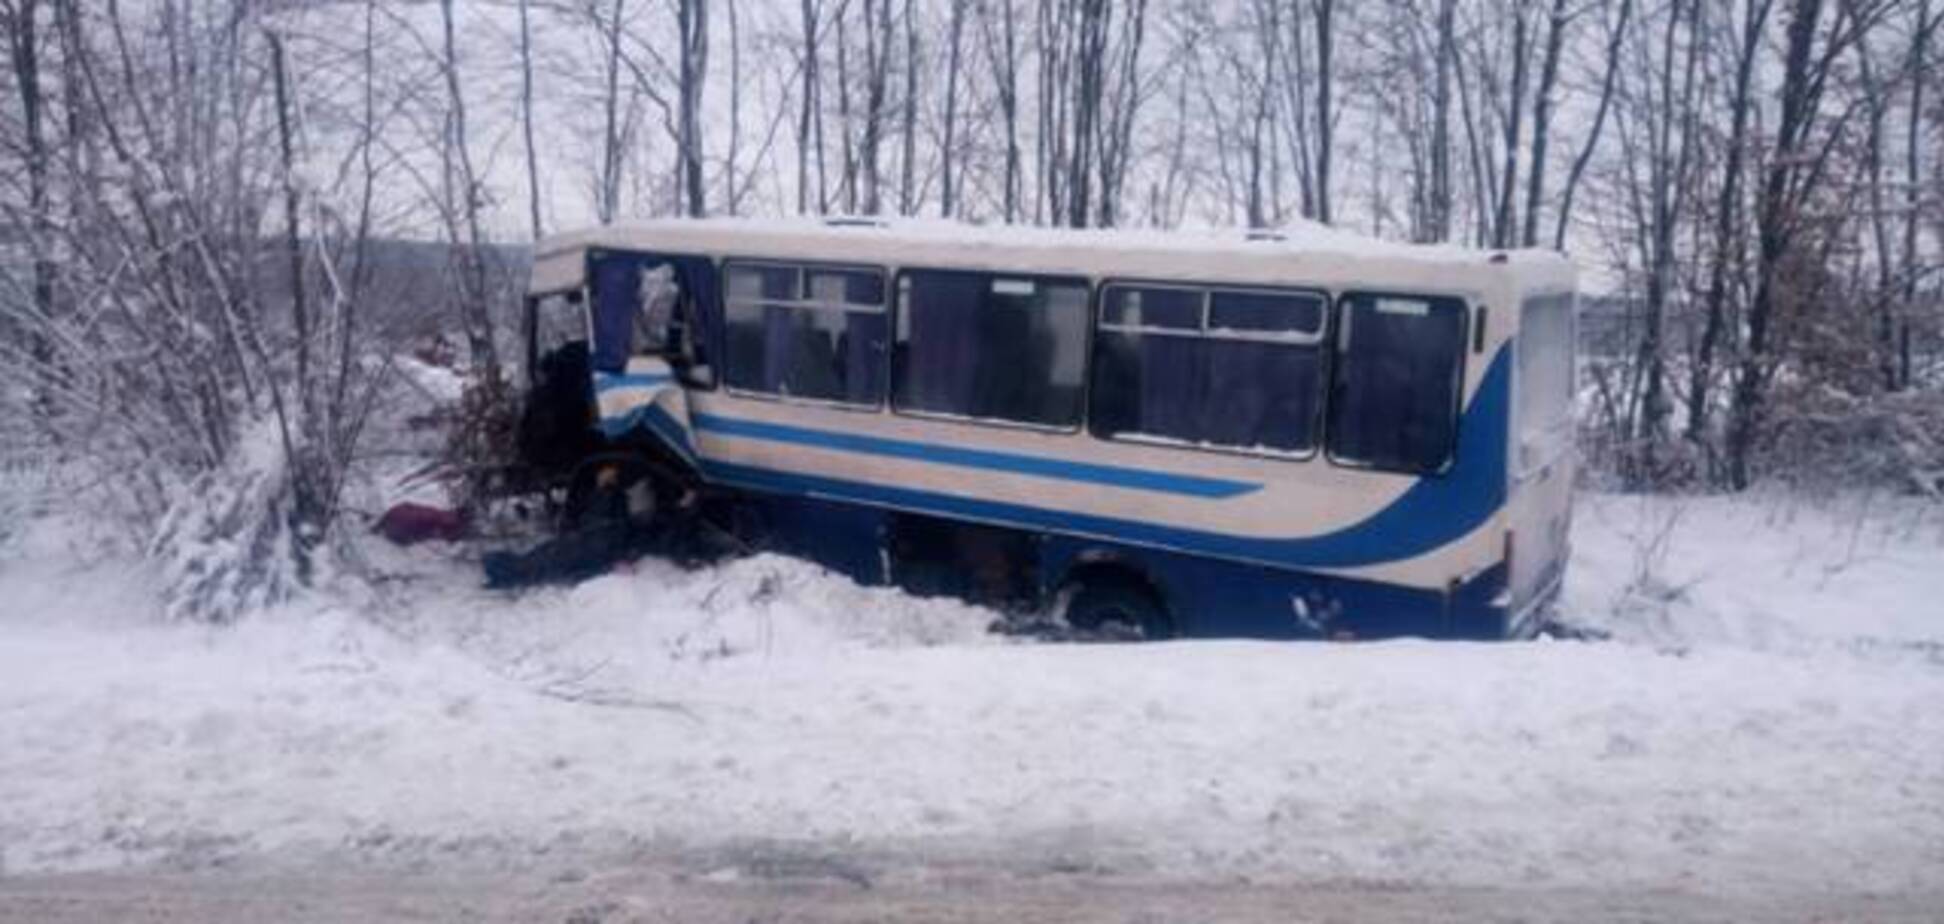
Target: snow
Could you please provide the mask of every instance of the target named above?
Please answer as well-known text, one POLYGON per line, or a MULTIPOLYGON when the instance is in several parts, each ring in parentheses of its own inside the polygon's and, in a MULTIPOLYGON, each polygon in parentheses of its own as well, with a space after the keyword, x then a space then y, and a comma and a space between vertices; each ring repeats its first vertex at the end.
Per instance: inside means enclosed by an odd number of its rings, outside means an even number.
POLYGON ((1814 501, 1785 494, 1748 498, 1581 495, 1576 506, 1575 551, 1567 589, 1567 610, 1577 621, 1609 630, 1625 641, 1665 647, 1716 646, 1808 655, 1831 649, 1901 648, 1939 653, 1944 641, 1944 507, 1917 497, 1878 493, 1814 501))
POLYGON ((836 219, 738 218, 630 220, 552 235, 536 243, 528 291, 534 295, 562 292, 585 285, 585 252, 591 249, 740 255, 752 259, 788 259, 891 266, 972 269, 1018 275, 1082 276, 1204 283, 1212 277, 1240 286, 1285 285, 1297 278, 1316 288, 1354 288, 1381 280, 1386 287, 1438 292, 1463 292, 1500 285, 1510 271, 1525 285, 1557 289, 1573 287, 1573 261, 1555 252, 1532 249, 1498 252, 1440 244, 1414 244, 1385 240, 1311 222, 1298 222, 1266 237, 1232 229, 1051 228, 911 218, 885 219, 865 228, 836 219))
POLYGON ((696 851, 763 843, 997 863, 1029 871, 1097 869, 1153 876, 1555 887, 1648 885, 1708 892, 1932 889, 1944 855, 1944 592, 1944 509, 1861 497, 1818 505, 1787 498, 1677 500, 1585 495, 1578 506, 1567 617, 1615 640, 1516 644, 1183 642, 1140 646, 1019 644, 986 634, 987 612, 858 586, 797 561, 764 556, 691 572, 654 560, 580 585, 508 596, 480 590, 458 547, 370 550, 390 580, 379 594, 337 584, 220 630, 159 621, 150 596, 154 574, 105 552, 75 520, 37 518, 0 546, 0 870, 79 870, 151 862, 199 868, 247 855, 346 855, 381 864, 436 864, 463 855, 522 865, 552 851, 696 851))
MULTIPOLYGON (((1210 226, 1163 230, 1147 228, 1068 228, 999 224, 982 224, 934 218, 910 217, 857 219, 780 217, 766 218, 733 218, 637 220, 567 232, 536 243, 536 251, 543 256, 584 247, 591 241, 620 241, 677 231, 855 243, 876 241, 875 231, 891 232, 897 245, 934 248, 1033 247, 1072 254, 1131 251, 1173 252, 1185 250, 1220 256, 1250 249, 1282 253, 1312 252, 1347 257, 1386 257, 1473 265, 1480 263, 1491 252, 1448 244, 1417 244, 1379 238, 1297 217, 1273 230, 1251 231, 1210 226)), ((1557 259, 1547 251, 1513 251, 1518 259, 1536 261, 1557 259)))
POLYGON ((396 368, 407 382, 429 400, 446 404, 456 404, 462 395, 465 385, 464 378, 452 369, 432 365, 414 356, 402 354, 395 358, 396 368))

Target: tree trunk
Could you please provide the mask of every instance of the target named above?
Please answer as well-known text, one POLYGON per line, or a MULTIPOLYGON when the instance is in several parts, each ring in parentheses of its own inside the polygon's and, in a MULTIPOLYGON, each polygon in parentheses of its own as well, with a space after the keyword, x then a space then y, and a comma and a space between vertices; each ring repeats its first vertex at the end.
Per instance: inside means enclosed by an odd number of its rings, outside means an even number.
POLYGON ((1118 224, 1120 200, 1131 154, 1134 126, 1142 101, 1140 64, 1145 35, 1147 0, 1132 0, 1123 19, 1125 35, 1119 60, 1113 106, 1104 123, 1099 146, 1100 176, 1098 226, 1112 227, 1118 224))
POLYGON ((1522 120, 1527 79, 1529 52, 1529 12, 1526 0, 1515 0, 1516 4, 1512 56, 1513 77, 1508 97, 1508 111, 1504 133, 1504 156, 1499 197, 1494 224, 1494 247, 1509 248, 1518 240, 1514 204, 1518 163, 1518 151, 1522 135, 1522 120))
POLYGON ((1325 224, 1332 223, 1331 178, 1335 108, 1333 98, 1333 49, 1334 43, 1333 0, 1314 0, 1317 58, 1317 147, 1315 159, 1316 219, 1325 224))
POLYGON ((621 181, 622 155, 619 120, 619 81, 621 66, 622 19, 625 11, 625 0, 613 0, 607 24, 606 84, 604 99, 604 127, 599 192, 596 205, 597 219, 603 224, 613 223, 618 216, 621 181))
POLYGON ((961 61, 961 48, 963 17, 965 0, 951 0, 948 34, 948 63, 946 76, 945 106, 941 158, 940 216, 950 218, 954 213, 954 176, 958 90, 958 77, 961 61))
POLYGON ((1539 83, 1534 97, 1534 122, 1531 164, 1528 175, 1527 199, 1522 242, 1525 247, 1536 247, 1538 243, 1539 218, 1544 185, 1552 111, 1552 95, 1557 79, 1559 62, 1568 21, 1567 0, 1554 0, 1549 19, 1545 51, 1542 61, 1539 83))
POLYGON ((485 281, 484 238, 479 212, 481 203, 478 178, 470 158, 466 112, 459 74, 452 0, 441 0, 444 65, 449 123, 447 159, 448 192, 458 203, 447 202, 447 210, 456 209, 463 220, 463 239, 458 225, 452 225, 454 261, 461 280, 461 311, 473 363, 484 381, 498 382, 501 377, 485 281))
POLYGON ((1452 178, 1450 116, 1452 72, 1456 55, 1455 16, 1456 0, 1440 0, 1436 26, 1437 34, 1433 123, 1430 156, 1430 194, 1428 232, 1424 239, 1431 242, 1445 242, 1450 240, 1454 202, 1452 178))
POLYGON ((266 31, 265 36, 271 54, 278 134, 280 176, 286 225, 284 239, 292 303, 292 320, 296 343, 295 360, 302 407, 308 417, 308 396, 311 379, 311 320, 307 297, 301 239, 300 196, 296 180, 290 111, 291 105, 283 40, 274 32, 266 31))
POLYGON ((917 65, 919 42, 916 32, 912 0, 905 0, 903 14, 906 43, 905 54, 904 97, 902 109, 902 141, 899 213, 907 216, 915 214, 917 206, 915 181, 916 141, 916 117, 918 90, 917 65))
POLYGON ((739 165, 741 142, 743 85, 741 63, 741 37, 737 0, 724 0, 730 34, 730 91, 729 136, 723 166, 725 209, 731 217, 739 214, 741 199, 744 191, 739 184, 739 165))
MULTIPOLYGON (((48 150, 44 129, 45 96, 41 80, 38 0, 20 0, 13 12, 9 39, 16 88, 20 101, 23 154, 28 182, 28 219, 26 224, 32 256, 31 302, 38 322, 23 332, 28 340, 28 353, 38 376, 53 377, 57 364, 52 338, 45 333, 55 317, 55 262, 49 250, 54 240, 50 211, 48 150)), ((36 397, 33 413, 44 418, 52 414, 52 404, 36 397)))
POLYGON ((1072 157, 1066 174, 1067 198, 1067 225, 1078 228, 1087 227, 1090 221, 1092 180, 1095 135, 1103 96, 1103 77, 1108 21, 1111 14, 1106 0, 1079 0, 1080 8, 1077 60, 1079 74, 1073 106, 1072 157))
POLYGON ((690 218, 699 218, 706 214, 706 193, 703 170, 703 141, 700 123, 700 111, 707 72, 708 35, 707 28, 707 0, 678 0, 678 27, 681 39, 679 81, 679 178, 683 192, 682 212, 690 218))
MULTIPOLYGON (((856 214, 858 210, 859 157, 855 147, 852 123, 850 85, 848 61, 848 11, 851 0, 840 0, 837 15, 837 58, 839 98, 838 102, 842 144, 844 210, 845 214, 856 214)), ((868 39, 870 18, 872 14, 869 0, 864 0, 868 39)))
POLYGON ((538 160, 534 127, 534 83, 530 18, 530 0, 519 0, 522 132, 525 152, 529 199, 530 226, 533 239, 537 242, 543 235, 538 160))
MULTIPOLYGON (((1916 306, 1917 296, 1922 158, 1925 112, 1924 91, 1929 78, 1927 60, 1929 46, 1933 35, 1944 23, 1944 12, 1935 21, 1931 16, 1930 0, 1919 0, 1916 15, 1917 28, 1913 32, 1907 68, 1911 86, 1905 150, 1905 203, 1906 215, 1902 245, 1903 286, 1901 295, 1904 311, 1910 311, 1916 306)), ((1896 369, 1890 385, 1893 390, 1907 389, 1911 383, 1910 323, 1906 317, 1900 324, 1896 369)))
POLYGON ((864 187, 863 212, 874 216, 882 211, 882 179, 879 156, 889 62, 889 50, 891 39, 891 0, 881 0, 874 12, 866 2, 866 107, 860 156, 864 187))
POLYGON ((993 54, 994 44, 989 23, 985 27, 988 31, 985 42, 993 71, 1006 136, 1002 202, 1004 220, 1009 224, 1020 220, 1020 206, 1022 157, 1018 139, 1018 107, 1015 11, 1012 0, 998 0, 1003 9, 1001 25, 1003 41, 998 54, 993 54))
POLYGON ((797 145, 796 206, 799 215, 809 213, 810 176, 809 172, 813 127, 813 118, 818 106, 819 19, 820 15, 818 0, 801 0, 802 34, 800 81, 800 105, 796 136, 797 145))

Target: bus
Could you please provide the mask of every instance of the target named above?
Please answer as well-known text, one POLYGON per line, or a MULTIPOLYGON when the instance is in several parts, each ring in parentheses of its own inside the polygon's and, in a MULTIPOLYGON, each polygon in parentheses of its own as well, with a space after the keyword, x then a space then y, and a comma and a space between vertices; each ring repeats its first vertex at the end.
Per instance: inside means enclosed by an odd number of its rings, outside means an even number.
POLYGON ((636 483, 644 504, 693 504, 752 546, 810 559, 861 582, 964 597, 1109 637, 1517 638, 1536 632, 1564 577, 1572 496, 1575 268, 1562 254, 1384 243, 1314 225, 1277 232, 1062 230, 918 221, 702 219, 616 224, 555 236, 536 245, 525 314, 529 407, 546 411, 522 433, 528 456, 572 482, 636 483))

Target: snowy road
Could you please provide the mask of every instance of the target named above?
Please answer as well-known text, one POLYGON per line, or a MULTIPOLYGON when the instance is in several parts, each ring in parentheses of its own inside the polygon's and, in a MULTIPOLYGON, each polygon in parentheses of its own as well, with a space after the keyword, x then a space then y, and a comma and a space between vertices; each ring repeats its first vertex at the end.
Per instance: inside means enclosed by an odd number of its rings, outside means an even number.
POLYGON ((926 871, 966 869, 986 878, 972 913, 1091 888, 1105 911, 1234 892, 1234 919, 1304 901, 1409 920, 1467 907, 1573 920, 1591 907, 1661 918, 1900 917, 1944 893, 1944 519, 1924 509, 1804 509, 1747 502, 1653 503, 1594 497, 1582 503, 1569 605, 1578 620, 1616 632, 1610 643, 1295 645, 1231 642, 1120 646, 1016 646, 985 637, 980 611, 856 587, 789 560, 757 559, 689 575, 661 565, 509 600, 470 589, 466 572, 428 551, 385 563, 407 573, 388 608, 331 596, 216 631, 155 624, 140 573, 67 559, 73 536, 43 531, 15 540, 0 564, 0 909, 55 918, 78 881, 93 896, 142 893, 141 868, 210 884, 183 901, 243 901, 262 884, 335 873, 434 902, 489 879, 493 907, 585 898, 585 877, 637 877, 661 901, 747 909, 790 887, 866 893, 853 916, 887 915, 872 903, 942 899, 926 871), (812 858, 807 884, 766 874, 774 857, 812 858))
POLYGON ((373 921, 464 921, 485 924, 680 922, 684 924, 835 924, 839 922, 919 921, 940 924, 999 921, 1011 924, 1106 924, 1110 922, 1220 921, 1226 924, 1295 924, 1381 920, 1394 922, 1675 921, 1732 923, 1804 921, 1931 922, 1944 894, 1723 896, 1658 890, 1573 890, 1468 888, 1336 883, 1161 881, 1079 874, 1020 877, 973 870, 927 871, 921 876, 890 875, 867 881, 786 874, 730 882, 685 868, 637 860, 606 870, 555 875, 341 870, 97 873, 0 878, 0 924, 93 924, 107 919, 129 924, 194 921, 204 924, 259 924, 270 921, 316 924, 366 924, 373 921))

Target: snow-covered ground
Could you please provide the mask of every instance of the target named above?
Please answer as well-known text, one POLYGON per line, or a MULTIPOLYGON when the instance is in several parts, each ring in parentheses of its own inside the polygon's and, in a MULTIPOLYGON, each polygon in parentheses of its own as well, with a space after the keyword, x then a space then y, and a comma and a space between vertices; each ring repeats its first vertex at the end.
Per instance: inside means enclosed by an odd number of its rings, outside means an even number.
POLYGON ((16 520, 0 541, 0 871, 15 873, 157 863, 196 869, 248 856, 335 857, 385 865, 467 858, 515 867, 578 851, 733 856, 752 847, 1154 877, 1535 888, 1651 888, 1757 894, 1940 893, 1944 866, 1944 507, 1902 499, 1650 499, 1582 495, 1565 618, 1613 639, 1512 644, 1185 642, 1134 646, 1017 644, 985 634, 986 612, 857 586, 799 562, 766 556, 690 573, 654 561, 577 586, 506 596, 481 590, 458 549, 373 550, 393 580, 378 595, 341 586, 221 630, 160 622, 146 570, 72 520, 16 520))

